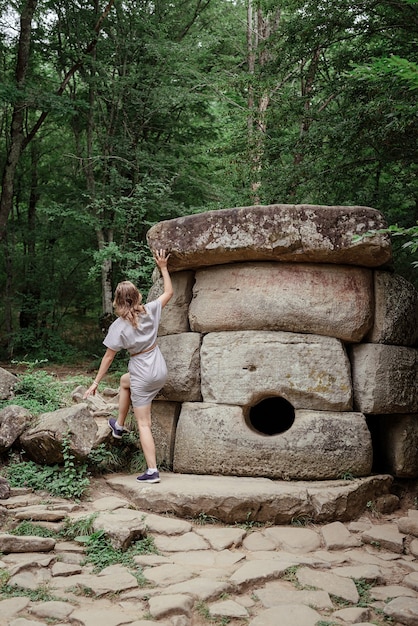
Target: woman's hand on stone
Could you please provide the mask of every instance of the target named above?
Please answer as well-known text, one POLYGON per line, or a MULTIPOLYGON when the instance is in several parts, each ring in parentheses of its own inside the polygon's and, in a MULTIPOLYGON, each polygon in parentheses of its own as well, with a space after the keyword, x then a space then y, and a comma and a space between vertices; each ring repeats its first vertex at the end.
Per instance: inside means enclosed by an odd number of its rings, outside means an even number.
POLYGON ((83 399, 85 399, 89 396, 91 395, 95 395, 97 390, 98 385, 94 382, 86 391, 83 396, 83 399))
POLYGON ((162 269, 163 267, 167 267, 168 257, 169 259, 170 254, 166 254, 166 252, 163 248, 158 250, 153 250, 153 255, 156 263, 159 268, 162 269))

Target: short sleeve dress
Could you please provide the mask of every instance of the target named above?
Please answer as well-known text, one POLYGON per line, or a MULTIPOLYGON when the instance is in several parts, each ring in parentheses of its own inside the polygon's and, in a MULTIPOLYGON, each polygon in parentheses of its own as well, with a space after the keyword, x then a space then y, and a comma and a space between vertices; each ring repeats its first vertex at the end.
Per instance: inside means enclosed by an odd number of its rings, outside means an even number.
POLYGON ((128 365, 130 375, 131 401, 134 408, 150 404, 167 380, 167 367, 163 356, 157 344, 153 349, 149 350, 156 342, 162 308, 160 300, 155 300, 145 305, 146 313, 140 316, 138 328, 134 328, 128 321, 119 317, 112 323, 103 342, 106 347, 116 351, 126 349, 131 355, 128 365))

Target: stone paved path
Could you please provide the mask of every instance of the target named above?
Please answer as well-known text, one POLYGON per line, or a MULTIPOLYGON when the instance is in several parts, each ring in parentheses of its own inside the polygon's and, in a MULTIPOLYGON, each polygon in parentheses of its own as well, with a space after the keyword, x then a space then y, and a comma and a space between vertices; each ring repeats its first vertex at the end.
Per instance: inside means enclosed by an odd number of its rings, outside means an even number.
POLYGON ((79 504, 14 489, 11 498, 0 501, 0 582, 20 586, 27 595, 0 600, 0 626, 38 626, 71 624, 75 626, 149 626, 153 623, 163 626, 286 626, 367 625, 418 626, 418 510, 396 511, 389 515, 374 515, 370 512, 351 522, 333 522, 303 526, 205 523, 213 520, 202 515, 192 520, 140 511, 130 499, 103 480, 98 482, 90 499, 79 504), (159 553, 136 556, 136 572, 122 565, 112 565, 95 574, 91 565, 83 565, 84 548, 82 543, 10 535, 6 531, 23 519, 59 530, 67 517, 74 521, 96 513, 95 528, 104 530, 115 546, 126 545, 135 536, 152 536, 159 553), (51 601, 40 601, 33 593, 47 589, 55 598, 51 601))

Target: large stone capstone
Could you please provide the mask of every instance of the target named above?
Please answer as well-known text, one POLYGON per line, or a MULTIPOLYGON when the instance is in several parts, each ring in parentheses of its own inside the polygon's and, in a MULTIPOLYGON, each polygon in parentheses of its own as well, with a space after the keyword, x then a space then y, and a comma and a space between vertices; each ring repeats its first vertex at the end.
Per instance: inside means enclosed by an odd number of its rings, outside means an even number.
MULTIPOLYGON (((366 476, 377 469, 402 476, 418 476, 418 454, 409 443, 416 440, 418 429, 417 380, 418 290, 391 270, 391 243, 382 214, 368 207, 293 205, 278 204, 211 211, 161 222, 150 229, 147 236, 151 248, 167 248, 175 296, 162 312, 158 342, 168 364, 168 381, 152 405, 153 427, 159 460, 179 473, 216 474, 309 480, 337 479, 343 475, 366 476), (403 414, 402 427, 395 426, 403 414), (387 452, 391 445, 396 453, 387 452)), ((163 282, 157 272, 148 299, 154 299, 162 292, 163 282)))
POLYGON ((163 248, 170 251, 169 267, 172 271, 216 265, 240 261, 264 260, 346 264, 369 267, 378 267, 390 262, 392 255, 389 235, 379 232, 387 226, 382 214, 370 207, 347 206, 290 205, 274 204, 265 206, 254 206, 220 210, 186 216, 158 223, 148 231, 147 238, 151 249, 163 248), (361 237, 373 231, 373 236, 361 237))

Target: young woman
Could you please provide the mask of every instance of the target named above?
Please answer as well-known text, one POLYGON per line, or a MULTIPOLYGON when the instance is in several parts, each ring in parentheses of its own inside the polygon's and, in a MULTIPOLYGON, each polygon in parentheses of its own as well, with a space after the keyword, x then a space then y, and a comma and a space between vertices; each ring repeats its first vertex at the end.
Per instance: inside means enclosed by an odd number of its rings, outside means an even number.
POLYGON ((141 444, 148 470, 136 479, 142 483, 156 483, 160 481, 156 460, 155 444, 151 430, 151 403, 165 383, 167 376, 166 364, 156 342, 162 308, 169 302, 173 294, 172 282, 167 267, 168 256, 164 250, 153 251, 154 258, 163 278, 164 292, 157 299, 144 305, 141 304, 142 296, 136 287, 130 281, 123 281, 116 287, 113 305, 118 318, 111 324, 107 335, 103 342, 107 349, 102 359, 96 378, 83 397, 95 394, 99 383, 107 372, 117 352, 121 349, 125 349, 131 354, 128 366, 129 373, 123 375, 120 380, 119 406, 118 417, 110 419, 108 423, 115 438, 121 438, 125 431, 124 424, 131 402, 138 427, 141 444))

